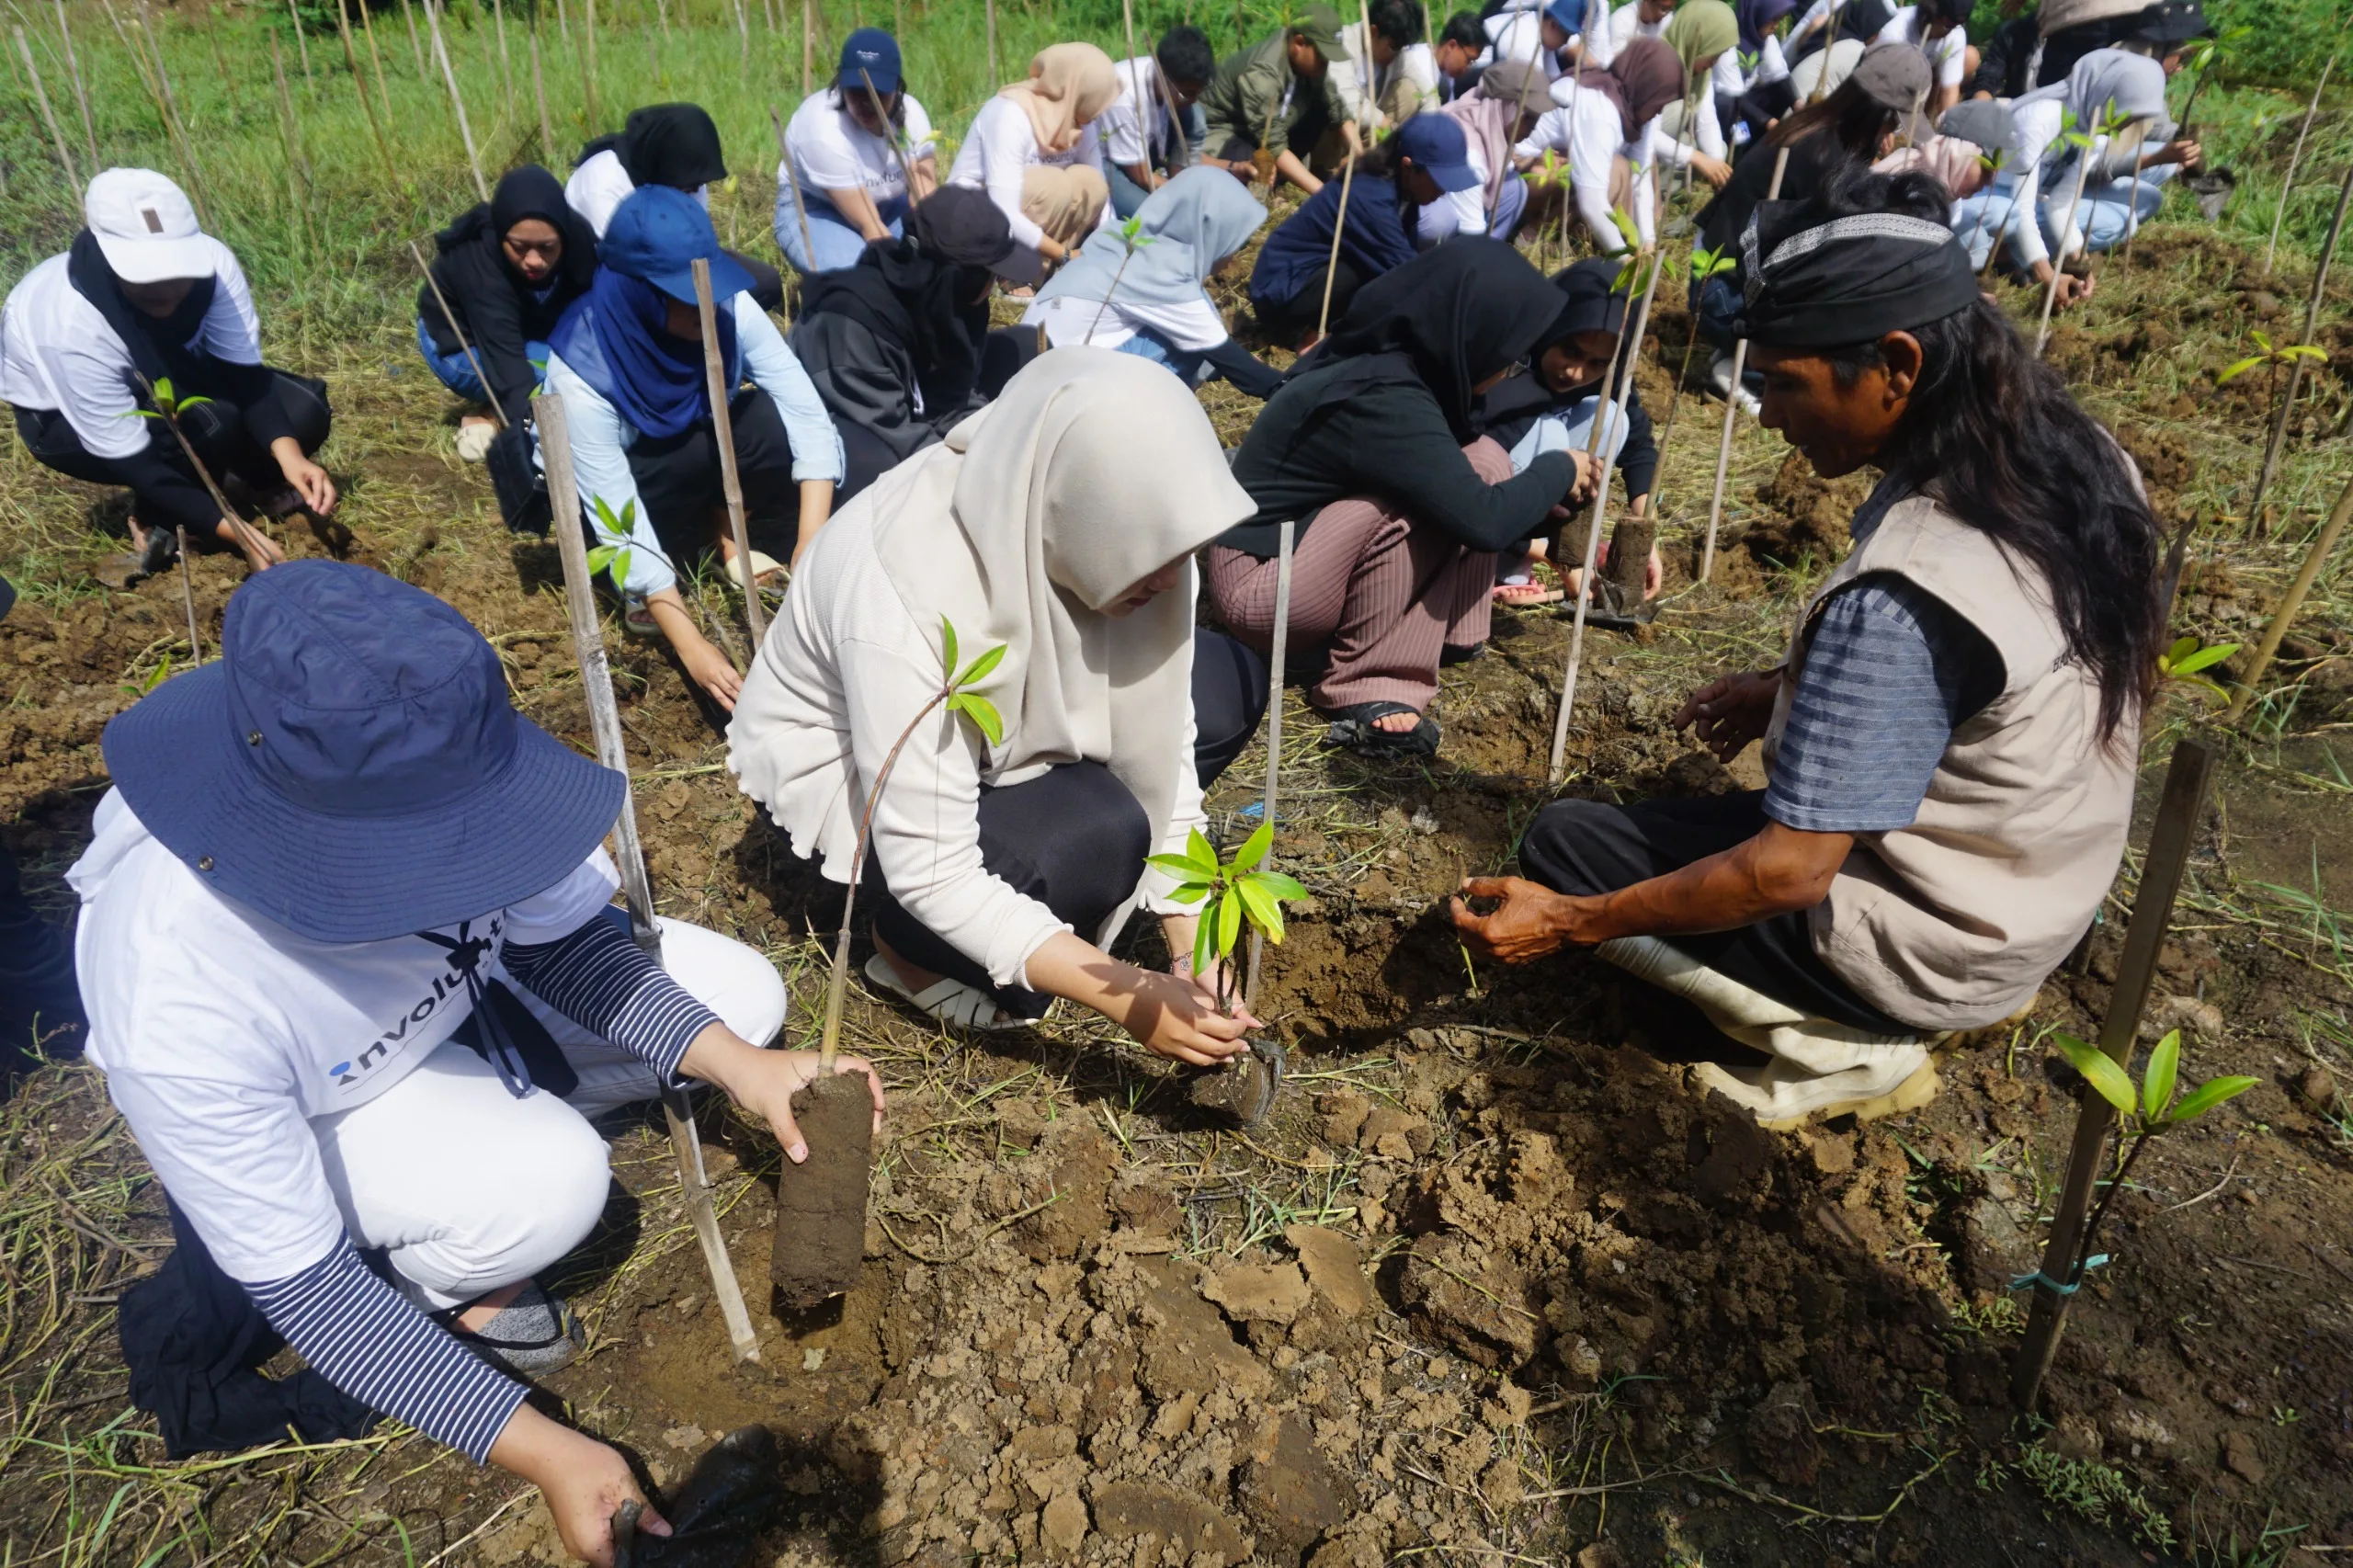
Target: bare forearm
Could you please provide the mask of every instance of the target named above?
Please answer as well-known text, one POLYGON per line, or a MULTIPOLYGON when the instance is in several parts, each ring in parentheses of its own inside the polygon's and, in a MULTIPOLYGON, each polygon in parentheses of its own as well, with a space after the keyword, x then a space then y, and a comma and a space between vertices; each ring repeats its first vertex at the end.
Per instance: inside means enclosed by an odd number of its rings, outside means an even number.
POLYGON ((1584 902, 1589 908, 1579 923, 1578 940, 1590 943, 1624 936, 1696 934, 1734 929, 1777 915, 1810 908, 1821 901, 1851 838, 1842 835, 1811 835, 1807 837, 1838 841, 1836 858, 1823 871, 1818 858, 1794 864, 1768 853, 1764 834, 1728 850, 1689 864, 1675 871, 1584 902))

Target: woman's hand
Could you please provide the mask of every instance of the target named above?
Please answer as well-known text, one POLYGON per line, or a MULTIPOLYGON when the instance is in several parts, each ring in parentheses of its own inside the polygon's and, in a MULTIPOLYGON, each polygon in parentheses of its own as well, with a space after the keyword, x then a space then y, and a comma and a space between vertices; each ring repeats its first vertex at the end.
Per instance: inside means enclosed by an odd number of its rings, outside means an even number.
MULTIPOLYGON (((681 1072, 721 1087, 734 1103, 760 1116, 769 1126, 788 1157, 797 1164, 806 1161, 809 1153, 790 1108, 792 1096, 820 1077, 820 1052, 810 1051, 792 1051, 759 1049, 735 1036, 722 1024, 714 1023, 699 1034, 680 1061, 681 1072)), ((884 1094, 870 1062, 847 1053, 835 1058, 835 1074, 866 1075, 873 1108, 873 1129, 881 1132, 885 1107, 884 1094)))
POLYGON ((1591 499, 1603 469, 1597 458, 1583 449, 1572 448, 1568 451, 1574 462, 1575 475, 1563 504, 1582 504, 1591 499))
POLYGON ((2195 140, 2182 139, 2168 142, 2143 159, 2142 167, 2149 167, 2172 164, 2194 169, 2203 163, 2202 145, 2195 140))
POLYGON ((1784 676, 1778 670, 1736 674, 1722 677, 1695 692, 1681 707, 1672 722, 1677 729, 1693 727, 1695 736, 1722 762, 1728 763, 1752 741, 1761 738, 1768 728, 1784 676))
POLYGON ((1169 975, 1191 984, 1201 1006, 1215 1013, 1221 994, 1229 999, 1226 1013, 1250 1028, 1264 1028, 1263 1022, 1251 1014, 1240 1001, 1244 981, 1230 958, 1217 958, 1207 974, 1197 974, 1192 965, 1200 917, 1188 915, 1162 915, 1164 936, 1170 951, 1169 975))
POLYGON ((742 677, 726 655, 703 635, 686 608, 680 591, 674 586, 646 596, 646 605, 688 676, 725 710, 732 712, 742 686, 742 677))
POLYGON ((1245 1047, 1247 1029, 1256 1023, 1245 1013, 1230 1016, 1217 1012, 1213 994, 1195 978, 1131 969, 1133 980, 1113 1009, 1105 1010, 1142 1045, 1155 1054, 1198 1066, 1211 1066, 1234 1055, 1245 1047))
POLYGON ((635 1501, 644 1508, 636 1528, 653 1536, 670 1536, 671 1526, 650 1507, 622 1456, 608 1445, 556 1423, 527 1404, 518 1405, 489 1451, 488 1460, 540 1488, 566 1550, 575 1558, 601 1568, 611 1568, 614 1553, 610 1518, 623 1502, 635 1501))
POLYGON ((1714 188, 1722 190, 1728 182, 1733 170, 1730 164, 1694 150, 1690 161, 1690 166, 1694 173, 1714 188))
POLYGON ((271 443, 272 452, 287 483, 301 495, 306 507, 323 518, 332 513, 337 502, 337 494, 330 475, 302 453, 300 445, 290 437, 280 437, 271 443))

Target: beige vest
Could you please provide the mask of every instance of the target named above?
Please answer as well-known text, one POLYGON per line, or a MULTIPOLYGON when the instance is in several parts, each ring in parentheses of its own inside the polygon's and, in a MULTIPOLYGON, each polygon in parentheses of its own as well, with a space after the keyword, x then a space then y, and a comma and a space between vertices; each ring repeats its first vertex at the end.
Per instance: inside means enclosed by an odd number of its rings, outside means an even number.
POLYGON ((1828 596, 1861 575, 1899 575, 1929 593, 1984 634, 2001 657, 2005 674, 1999 695, 1955 731, 1911 826, 1860 835, 1824 902, 1810 913, 1815 951, 1864 998, 1893 1017, 1924 1029, 1968 1028, 2000 1021, 2024 1006, 2088 927, 2119 868, 2130 824, 2138 744, 2137 721, 2102 745, 2097 738, 2098 687, 2087 671, 2066 661, 2063 635, 2039 574, 1928 497, 1915 495, 1897 503, 1806 604, 1763 751, 1770 774, 1815 619, 1828 596))

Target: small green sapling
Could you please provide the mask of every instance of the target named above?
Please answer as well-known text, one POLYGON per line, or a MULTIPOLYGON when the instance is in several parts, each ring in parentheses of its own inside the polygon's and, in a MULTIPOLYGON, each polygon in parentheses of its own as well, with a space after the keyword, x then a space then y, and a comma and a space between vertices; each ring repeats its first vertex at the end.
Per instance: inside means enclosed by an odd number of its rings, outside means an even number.
POLYGON ((2230 657, 2241 646, 2235 642, 2204 645, 2195 634, 2180 637, 2157 657, 2160 678, 2200 687, 2213 697, 2228 700, 2228 693, 2200 672, 2230 657))
POLYGON ((1274 825, 1267 822, 1252 833, 1228 859, 1221 859, 1214 846, 1197 828, 1191 832, 1183 853, 1150 856, 1147 863, 1179 879, 1169 896, 1179 903, 1202 906, 1191 961, 1196 979, 1211 974, 1219 1010, 1230 1013, 1233 1004, 1229 960, 1245 926, 1258 931, 1271 943, 1279 944, 1285 936, 1281 904, 1306 897, 1304 886, 1288 875, 1261 868, 1273 840, 1274 825))
POLYGON ((1113 279, 1090 324, 1085 342, 1089 345, 1123 277, 1126 267, 1139 251, 1155 243, 1154 237, 1143 235, 1141 216, 1131 216, 1120 223, 1117 232, 1124 246, 1123 255, 1113 279))

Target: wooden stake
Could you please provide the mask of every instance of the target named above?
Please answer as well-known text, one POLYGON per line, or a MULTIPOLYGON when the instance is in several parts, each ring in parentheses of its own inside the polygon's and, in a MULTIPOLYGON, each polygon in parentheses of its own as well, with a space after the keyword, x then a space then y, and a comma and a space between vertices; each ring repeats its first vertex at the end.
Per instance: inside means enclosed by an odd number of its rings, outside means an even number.
POLYGON ((18 52, 29 75, 32 94, 50 134, 68 187, 78 195, 84 187, 71 152, 62 132, 46 94, 23 27, 17 24, 14 28, 14 35, 18 52))
POLYGON ((765 639, 765 614, 753 568, 742 490, 733 437, 730 399, 721 348, 708 259, 697 256, 690 262, 701 329, 707 387, 711 406, 714 439, 719 452, 723 494, 743 582, 745 615, 755 659, 765 639))
POLYGON ((290 17, 297 41, 299 57, 308 89, 315 93, 315 83, 307 51, 307 39, 299 10, 297 0, 287 0, 290 17))
MULTIPOLYGON (((1722 506, 1748 345, 1746 338, 1736 339, 1726 398, 1726 408, 1721 437, 1699 573, 1699 582, 1710 581, 1718 541, 1722 506)), ((1789 147, 1785 142, 1778 151, 1766 200, 1778 200, 1789 160, 1789 147)))
POLYGON ((2092 165, 2104 152, 2108 140, 2107 136, 2098 136, 2082 153, 2078 162, 2078 176, 2059 238, 2059 252, 2051 259, 2052 274, 2042 306, 2035 354, 2040 358, 2047 344, 2056 295, 2064 269, 2063 266, 2068 239, 2074 233, 2082 198, 2092 165))
MULTIPOLYGON (((2251 518, 2260 518, 2263 499, 2276 472, 2302 376, 2305 360, 2301 354, 2290 358, 2287 390, 2279 403, 2252 498, 2245 514, 2251 518)), ((2312 344, 2315 333, 2326 279, 2346 218, 2348 201, 2353 201, 2353 166, 2348 166, 2314 275, 2302 343, 2312 344)))
MULTIPOLYGON (((242 547, 250 550, 253 544, 263 537, 235 511, 203 461, 185 435, 175 414, 161 414, 161 422, 170 430, 191 468, 196 473, 224 521, 238 537, 242 547)), ((155 396, 155 387, 135 369, 132 374, 160 414, 163 407, 162 401, 155 396)))
MULTIPOLYGON (((802 0, 801 17, 802 39, 801 60, 801 91, 804 100, 813 90, 814 58, 814 14, 813 0, 802 0)), ((987 0, 989 10, 989 60, 992 83, 995 80, 995 0, 987 0)))
MULTIPOLYGON (((862 65, 859 71, 861 81, 878 118, 885 128, 884 138, 891 148, 900 172, 906 193, 910 215, 918 203, 910 168, 896 129, 892 126, 881 96, 874 85, 870 74, 862 65)), ((795 195, 796 206, 800 199, 796 181, 795 195)))
POLYGON ((439 65, 460 131, 480 200, 487 204, 491 196, 472 132, 470 122, 439 24, 438 0, 423 0, 435 58, 439 65))
POLYGON ((203 661, 192 587, 192 574, 186 527, 176 523, 174 528, 176 543, 185 609, 188 622, 192 663, 199 664, 203 661))
MULTIPOLYGON (((1144 170, 1148 176, 1152 172, 1152 137, 1148 129, 1146 97, 1142 89, 1139 67, 1134 63, 1137 59, 1133 13, 1133 0, 1121 0, 1124 35, 1130 74, 1130 91, 1134 102, 1139 133, 1142 143, 1144 170)), ((1155 69, 1155 79, 1160 75, 1155 69)))
POLYGON ((557 155, 555 137, 546 98, 538 34, 536 16, 527 37, 529 65, 540 129, 542 161, 553 162, 557 155))
POLYGON ((409 252, 460 344, 477 381, 483 386, 485 397, 502 430, 509 427, 509 423, 497 398, 492 391, 487 376, 459 319, 435 278, 426 257, 415 241, 411 239, 408 244, 409 252))
POLYGON ((564 0, 555 0, 559 24, 560 35, 566 47, 570 47, 572 43, 567 7, 564 0))
POLYGON ((505 26, 503 0, 493 0, 493 6, 500 74, 506 117, 511 120, 514 117, 514 85, 508 44, 505 26))
POLYGON ((412 48, 417 75, 420 80, 429 79, 423 47, 415 28, 411 0, 401 0, 403 13, 412 48))
POLYGON ((83 75, 80 70, 63 0, 55 0, 63 56, 74 91, 94 174, 106 167, 96 137, 94 120, 83 75))
MULTIPOLYGON (((374 107, 369 100, 365 78, 360 70, 348 22, 348 0, 337 0, 338 32, 357 94, 384 170, 389 187, 401 184, 397 166, 392 156, 374 107)), ((378 78, 381 92, 381 68, 378 78)))
POLYGON ((752 58, 752 49, 748 23, 748 13, 744 0, 733 0, 733 8, 739 32, 739 79, 747 80, 752 58))
MULTIPOLYGON (((654 914, 632 796, 627 786, 629 762, 591 581, 563 399, 553 392, 532 399, 546 469, 571 627, 599 762, 621 775, 625 782, 623 802, 614 827, 615 854, 634 937, 641 949, 660 962, 660 927, 654 914)), ((757 1360, 757 1340, 717 1221, 713 1199, 689 1101, 684 1089, 665 1089, 662 1099, 686 1202, 737 1359, 757 1360)))
POLYGON ((584 128, 592 133, 602 121, 597 91, 597 30, 596 0, 585 0, 584 24, 585 51, 580 57, 583 84, 585 114, 584 128))
MULTIPOLYGON (((1565 744, 1580 668, 1585 629, 1595 584, 1602 519, 1612 485, 1612 465, 1604 464, 1599 472, 1574 615, 1572 637, 1548 767, 1548 785, 1558 786, 1564 770, 1565 744)), ((1616 394, 1596 415, 1596 449, 1603 451, 1632 392, 1641 343, 1646 329, 1660 273, 1664 271, 1664 255, 1653 255, 1651 272, 1626 352, 1616 394)))
POLYGON ((392 107, 380 50, 372 31, 372 8, 363 1, 360 7, 363 34, 366 39, 379 101, 384 121, 392 119, 392 107))
MULTIPOLYGON (((1288 620, 1292 587, 1296 521, 1288 517, 1279 524, 1277 585, 1271 644, 1268 705, 1268 757, 1260 821, 1270 825, 1277 822, 1279 774, 1282 748, 1284 676, 1287 658, 1288 620)), ((1244 992, 1244 1007, 1251 1006, 1256 996, 1264 948, 1264 934, 1254 926, 1244 992)))
POLYGON ((200 224, 204 219, 204 209, 212 205, 194 149, 179 110, 157 39, 142 4, 139 19, 140 29, 151 52, 160 111, 165 116, 167 131, 176 141, 190 178, 192 200, 196 199, 196 192, 203 192, 198 212, 200 224))
MULTIPOLYGON (((2184 739, 2175 748, 2154 823, 2098 1044, 2120 1067, 2128 1064, 2206 794, 2214 752, 2200 739, 2184 739)), ((2033 1410, 2042 1380, 2052 1360, 2070 1300, 2082 1282, 2077 1255, 2114 1108, 2097 1094, 2086 1094, 2081 1103, 2067 1176, 2033 1289, 2029 1325, 2013 1370, 2012 1401, 2020 1411, 2033 1410)))
POLYGON ((804 253, 809 262, 808 271, 815 271, 813 242, 801 194, 799 189, 789 146, 785 122, 776 106, 771 105, 771 116, 780 156, 779 181, 789 191, 804 243, 804 253))
POLYGON ((283 67, 282 51, 273 32, 268 39, 276 93, 279 112, 279 127, 290 200, 290 226, 300 255, 306 256, 311 248, 306 213, 311 182, 283 67))
MULTIPOLYGON (((993 90, 1005 83, 999 68, 995 0, 985 0, 986 47, 989 78, 993 90)), ((808 90, 808 74, 804 54, 804 96, 808 90)), ((1237 0, 1237 17, 1241 1, 1237 0)))
POLYGON ((2353 482, 2348 482, 2324 527, 2313 540, 2300 571, 2282 598, 2222 722, 2225 726, 2235 725, 2245 713, 2279 645, 2353 513, 2353 482))
MULTIPOLYGON (((1335 220, 1335 231, 1327 262, 1326 277, 1323 292, 1316 335, 1319 342, 1327 333, 1330 305, 1336 279, 1336 270, 1351 191, 1357 151, 1352 145, 1348 150, 1344 166, 1342 193, 1335 220)), ((1369 18, 1369 0, 1360 0, 1360 10, 1364 15, 1364 33, 1368 53, 1371 33, 1369 18)), ((1359 67, 1359 90, 1370 99, 1370 79, 1359 67)), ((1262 134, 1261 144, 1267 147, 1271 138, 1271 120, 1268 130, 1262 134)))
POLYGON ((2304 146, 2324 90, 2334 66, 2335 51, 2325 64, 2302 122, 2287 169, 2268 243, 2264 267, 2267 277, 2273 270, 2279 236, 2304 146))

